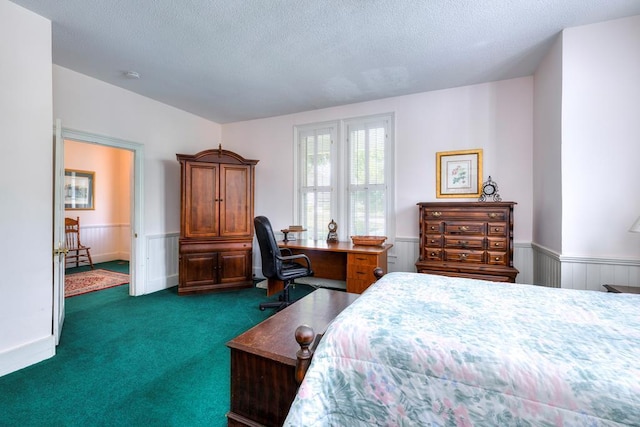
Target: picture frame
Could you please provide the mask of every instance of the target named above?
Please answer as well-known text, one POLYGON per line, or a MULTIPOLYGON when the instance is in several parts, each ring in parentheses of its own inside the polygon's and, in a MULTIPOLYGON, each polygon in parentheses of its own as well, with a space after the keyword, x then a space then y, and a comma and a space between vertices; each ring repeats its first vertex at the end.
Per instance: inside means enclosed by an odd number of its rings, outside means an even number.
POLYGON ((69 169, 65 169, 64 192, 64 196, 65 210, 95 210, 95 172, 69 169))
POLYGON ((478 198, 481 192, 483 154, 482 149, 471 149, 465 150, 439 152, 436 153, 436 198, 478 198))

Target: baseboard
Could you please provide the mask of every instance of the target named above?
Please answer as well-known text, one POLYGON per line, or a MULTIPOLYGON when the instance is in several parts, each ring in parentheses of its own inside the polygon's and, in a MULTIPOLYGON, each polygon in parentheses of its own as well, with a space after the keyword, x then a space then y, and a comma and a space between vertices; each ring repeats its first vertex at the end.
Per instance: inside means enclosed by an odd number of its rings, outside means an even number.
POLYGON ((178 274, 147 281, 144 293, 147 294, 167 289, 174 287, 178 285, 178 274))
POLYGON ((55 341, 53 335, 51 335, 20 347, 1 353, 0 354, 0 377, 19 370, 52 357, 55 355, 55 341))

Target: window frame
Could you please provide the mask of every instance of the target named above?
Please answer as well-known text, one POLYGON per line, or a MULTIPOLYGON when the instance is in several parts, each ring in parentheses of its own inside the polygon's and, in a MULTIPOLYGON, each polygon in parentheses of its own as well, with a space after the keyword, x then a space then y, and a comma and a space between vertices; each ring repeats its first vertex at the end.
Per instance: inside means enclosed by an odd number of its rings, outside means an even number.
POLYGON ((301 135, 306 132, 329 128, 334 129, 334 138, 332 138, 331 151, 332 188, 331 195, 331 215, 338 225, 338 237, 340 241, 351 241, 351 230, 349 230, 350 205, 349 194, 349 170, 350 166, 348 132, 350 126, 374 122, 386 122, 386 127, 384 173, 386 202, 385 206, 385 223, 387 243, 393 243, 395 236, 395 169, 395 113, 383 113, 324 122, 320 122, 294 126, 294 142, 293 146, 294 164, 294 182, 293 213, 294 223, 300 224, 303 217, 301 202, 302 198, 301 189, 301 164, 300 153, 301 135))

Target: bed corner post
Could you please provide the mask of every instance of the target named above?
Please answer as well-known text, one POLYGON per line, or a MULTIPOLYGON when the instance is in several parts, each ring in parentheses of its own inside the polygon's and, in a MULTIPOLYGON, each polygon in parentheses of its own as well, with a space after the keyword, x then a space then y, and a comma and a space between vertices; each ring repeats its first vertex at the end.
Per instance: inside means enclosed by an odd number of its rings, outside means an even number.
POLYGON ((314 339, 314 332, 312 328, 306 325, 299 325, 295 332, 295 338, 300 346, 300 350, 298 350, 296 354, 297 358, 295 372, 295 379, 299 385, 302 381, 310 364, 313 353, 311 349, 309 348, 314 339))

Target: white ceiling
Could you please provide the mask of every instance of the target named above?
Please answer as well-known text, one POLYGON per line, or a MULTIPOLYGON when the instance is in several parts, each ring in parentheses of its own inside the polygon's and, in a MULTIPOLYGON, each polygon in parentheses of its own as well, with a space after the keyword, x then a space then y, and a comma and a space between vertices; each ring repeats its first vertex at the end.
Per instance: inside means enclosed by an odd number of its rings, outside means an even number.
POLYGON ((557 35, 564 28, 640 14, 640 0, 187 0, 10 0, 53 21, 53 59, 54 63, 220 123, 267 117, 381 98, 531 75, 557 35), (123 74, 131 69, 142 75, 139 80, 128 79, 123 74))

